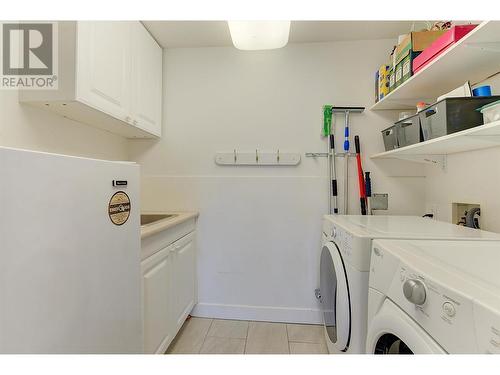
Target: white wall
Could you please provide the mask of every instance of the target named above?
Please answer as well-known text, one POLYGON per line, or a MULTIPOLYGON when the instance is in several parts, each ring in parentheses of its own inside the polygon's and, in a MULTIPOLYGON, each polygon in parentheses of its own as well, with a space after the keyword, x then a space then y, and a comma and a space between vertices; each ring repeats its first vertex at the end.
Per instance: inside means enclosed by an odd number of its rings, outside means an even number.
MULTIPOLYGON (((445 171, 439 168, 427 167, 426 174, 426 201, 427 209, 435 211, 436 217, 440 220, 451 221, 452 215, 452 202, 481 204, 481 228, 500 233, 500 201, 499 197, 500 185, 500 147, 488 149, 449 155, 447 159, 447 167, 445 171)), ((500 74, 476 85, 488 84, 492 86, 493 94, 500 95, 500 74)))
MULTIPOLYGON (((317 273, 321 234, 321 218, 327 211, 327 172, 325 159, 315 160, 303 158, 305 152, 326 151, 326 142, 320 136, 323 104, 370 106, 373 102, 373 76, 379 62, 383 61, 394 41, 380 41, 289 45, 284 49, 262 52, 244 52, 231 48, 199 48, 166 50, 164 58, 164 136, 160 141, 140 140, 131 142, 130 159, 142 163, 143 185, 143 208, 149 210, 196 210, 200 212, 198 239, 199 243, 199 304, 194 314, 218 317, 283 321, 320 322, 320 317, 313 291, 317 284, 317 273), (242 151, 262 150, 269 151, 277 150, 302 153, 303 159, 298 167, 221 167, 214 164, 216 151, 231 151, 235 148, 242 151)), ((373 191, 390 193, 390 214, 423 214, 424 190, 423 170, 419 164, 410 168, 382 160, 376 166, 366 156, 383 150, 380 130, 388 126, 392 114, 367 112, 352 117, 352 134, 360 134, 365 170, 372 171, 373 191)), ((355 161, 351 159, 350 213, 359 213, 355 161)), ((338 139, 339 149, 343 139, 338 139)))
POLYGON ((123 138, 78 122, 73 121, 47 111, 25 105, 18 102, 18 92, 14 90, 0 90, 0 146, 13 147, 72 155, 114 160, 127 160, 127 141, 123 138))

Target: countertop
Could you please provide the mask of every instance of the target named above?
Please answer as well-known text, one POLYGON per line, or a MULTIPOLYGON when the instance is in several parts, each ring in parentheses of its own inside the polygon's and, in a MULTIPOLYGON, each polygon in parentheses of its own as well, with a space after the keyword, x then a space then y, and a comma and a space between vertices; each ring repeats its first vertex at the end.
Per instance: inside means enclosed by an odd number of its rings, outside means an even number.
POLYGON ((193 218, 197 218, 200 214, 197 212, 182 212, 160 211, 150 211, 146 212, 142 212, 141 214, 174 214, 178 216, 163 219, 153 223, 141 226, 141 239, 155 234, 175 226, 193 218))

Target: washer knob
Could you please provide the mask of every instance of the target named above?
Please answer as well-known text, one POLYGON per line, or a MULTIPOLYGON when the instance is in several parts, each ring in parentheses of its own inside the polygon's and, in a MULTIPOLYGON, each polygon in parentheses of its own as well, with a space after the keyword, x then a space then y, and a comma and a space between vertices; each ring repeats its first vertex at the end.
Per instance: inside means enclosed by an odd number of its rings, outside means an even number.
POLYGON ((403 285, 403 293, 407 300, 416 305, 421 305, 425 303, 426 299, 426 290, 425 285, 422 281, 415 279, 408 279, 403 285))
POLYGON ((333 227, 332 233, 332 237, 335 239, 337 236, 337 232, 336 227, 333 227))

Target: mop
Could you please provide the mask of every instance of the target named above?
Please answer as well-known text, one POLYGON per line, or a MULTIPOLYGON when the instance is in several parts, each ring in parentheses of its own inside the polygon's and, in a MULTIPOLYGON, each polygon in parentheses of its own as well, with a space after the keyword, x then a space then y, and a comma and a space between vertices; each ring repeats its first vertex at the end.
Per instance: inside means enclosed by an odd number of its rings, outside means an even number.
POLYGON ((337 185, 335 163, 335 148, 334 129, 332 109, 332 105, 325 105, 323 108, 324 116, 324 120, 323 135, 328 138, 329 145, 328 146, 328 152, 329 178, 329 214, 338 214, 337 199, 337 185))
POLYGON ((358 173, 358 181, 359 189, 360 203, 361 215, 367 215, 366 188, 365 181, 362 167, 360 149, 359 136, 355 135, 355 145, 356 157, 358 173))
POLYGON ((343 149, 344 149, 344 154, 345 158, 344 163, 344 214, 348 214, 348 181, 349 175, 348 171, 349 163, 349 152, 350 148, 349 135, 349 110, 345 110, 345 116, 344 137, 345 137, 343 149))

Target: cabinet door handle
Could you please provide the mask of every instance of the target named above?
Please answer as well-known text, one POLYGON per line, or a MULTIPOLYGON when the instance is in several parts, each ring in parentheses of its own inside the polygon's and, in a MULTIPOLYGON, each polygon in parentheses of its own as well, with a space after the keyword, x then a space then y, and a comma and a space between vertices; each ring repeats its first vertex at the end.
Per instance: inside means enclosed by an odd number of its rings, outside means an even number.
POLYGON ((126 122, 130 122, 131 121, 131 117, 130 116, 126 116, 125 119, 126 122))
POLYGON ((431 116, 437 113, 437 111, 432 109, 428 110, 425 113, 426 118, 431 116))
POLYGON ((137 125, 138 121, 137 123, 137 120, 133 120, 133 124, 136 125, 137 125))

